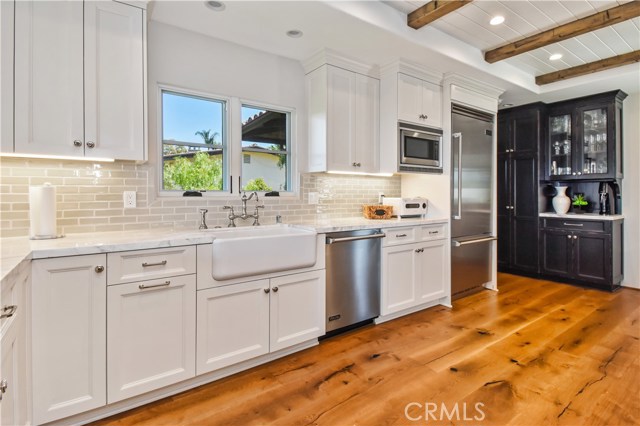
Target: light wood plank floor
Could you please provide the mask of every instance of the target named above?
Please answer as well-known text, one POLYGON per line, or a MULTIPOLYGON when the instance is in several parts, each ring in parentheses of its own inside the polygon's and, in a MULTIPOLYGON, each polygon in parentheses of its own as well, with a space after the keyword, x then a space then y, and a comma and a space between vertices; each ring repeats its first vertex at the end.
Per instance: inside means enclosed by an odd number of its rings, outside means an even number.
POLYGON ((640 425, 640 291, 625 289, 610 293, 510 275, 500 274, 500 293, 485 291, 454 303, 454 309, 437 307, 377 326, 370 326, 324 341, 318 346, 216 382, 98 422, 107 425, 406 425, 414 424, 435 425, 640 425))

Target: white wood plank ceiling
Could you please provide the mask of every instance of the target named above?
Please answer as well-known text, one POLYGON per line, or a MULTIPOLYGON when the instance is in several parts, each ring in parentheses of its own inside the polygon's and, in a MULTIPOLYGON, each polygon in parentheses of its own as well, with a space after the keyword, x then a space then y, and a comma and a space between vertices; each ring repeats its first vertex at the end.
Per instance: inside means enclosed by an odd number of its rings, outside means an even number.
MULTIPOLYGON (((430 25, 464 42, 485 51, 522 38, 627 2, 628 0, 599 0, 595 1, 579 0, 476 0, 428 25, 430 25), (505 18, 504 23, 496 26, 490 25, 490 19, 498 14, 505 18)), ((576 66, 640 49, 640 17, 525 53, 504 61, 534 75, 539 75, 576 66), (548 58, 555 53, 563 54, 560 60, 552 61, 548 58)), ((426 1, 385 1, 385 3, 398 10, 409 13, 428 2, 426 1)))

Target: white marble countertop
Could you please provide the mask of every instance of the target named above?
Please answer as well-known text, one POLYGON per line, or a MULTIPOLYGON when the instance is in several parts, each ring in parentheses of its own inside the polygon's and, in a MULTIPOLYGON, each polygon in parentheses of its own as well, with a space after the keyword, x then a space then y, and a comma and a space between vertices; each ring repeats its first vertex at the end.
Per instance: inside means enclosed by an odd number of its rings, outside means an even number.
MULTIPOLYGON (((226 228, 203 231, 191 229, 158 228, 149 230, 138 231, 73 234, 58 239, 44 240, 31 240, 27 237, 0 238, 0 280, 4 280, 21 262, 35 259, 125 251, 210 243, 216 238, 216 231, 224 232, 226 228)), ((335 232, 359 229, 370 229, 403 226, 413 226, 432 223, 446 223, 448 219, 438 218, 413 218, 401 219, 373 220, 362 218, 349 218, 345 219, 318 220, 310 222, 292 224, 290 225, 314 230, 318 233, 335 232)))
POLYGON ((563 214, 559 214, 551 212, 546 212, 544 213, 539 213, 539 217, 556 218, 567 219, 590 220, 607 220, 611 221, 615 220, 624 219, 624 215, 600 215, 597 213, 587 213, 579 214, 573 213, 563 214))

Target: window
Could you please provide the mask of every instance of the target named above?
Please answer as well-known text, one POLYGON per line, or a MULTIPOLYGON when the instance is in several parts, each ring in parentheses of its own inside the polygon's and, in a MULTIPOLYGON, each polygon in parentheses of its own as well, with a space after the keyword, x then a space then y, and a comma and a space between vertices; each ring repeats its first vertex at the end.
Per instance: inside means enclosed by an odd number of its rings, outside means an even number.
POLYGON ((248 105, 242 105, 241 111, 242 129, 242 150, 244 159, 241 172, 244 191, 290 191, 290 156, 290 113, 248 105))
POLYGON ((162 98, 162 189, 182 191, 189 190, 223 191, 226 179, 225 170, 227 162, 225 123, 226 101, 189 95, 163 90, 161 94, 162 98))
POLYGON ((242 191, 287 192, 292 191, 292 157, 291 140, 293 111, 275 106, 255 104, 245 104, 238 98, 222 98, 164 87, 160 89, 161 125, 161 190, 179 195, 186 191, 204 191, 215 194, 237 194, 242 191))

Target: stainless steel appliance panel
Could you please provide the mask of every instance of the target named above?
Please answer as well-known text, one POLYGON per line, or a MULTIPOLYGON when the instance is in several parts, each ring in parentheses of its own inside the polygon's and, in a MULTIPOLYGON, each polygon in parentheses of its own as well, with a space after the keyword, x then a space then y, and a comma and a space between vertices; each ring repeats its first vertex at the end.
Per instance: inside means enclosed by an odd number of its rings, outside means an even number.
POLYGON ((492 187, 493 131, 493 116, 455 106, 452 110, 452 213, 453 219, 451 224, 453 237, 490 235, 491 231, 492 187))
POLYGON ((332 233, 326 234, 326 331, 329 332, 377 317, 380 313, 381 257, 381 239, 385 235, 378 229, 332 233))
POLYGON ((482 285, 487 282, 491 281, 491 245, 495 238, 486 238, 459 240, 453 239, 451 255, 452 261, 451 277, 452 289, 452 299, 456 299, 473 294, 483 289, 482 285))

